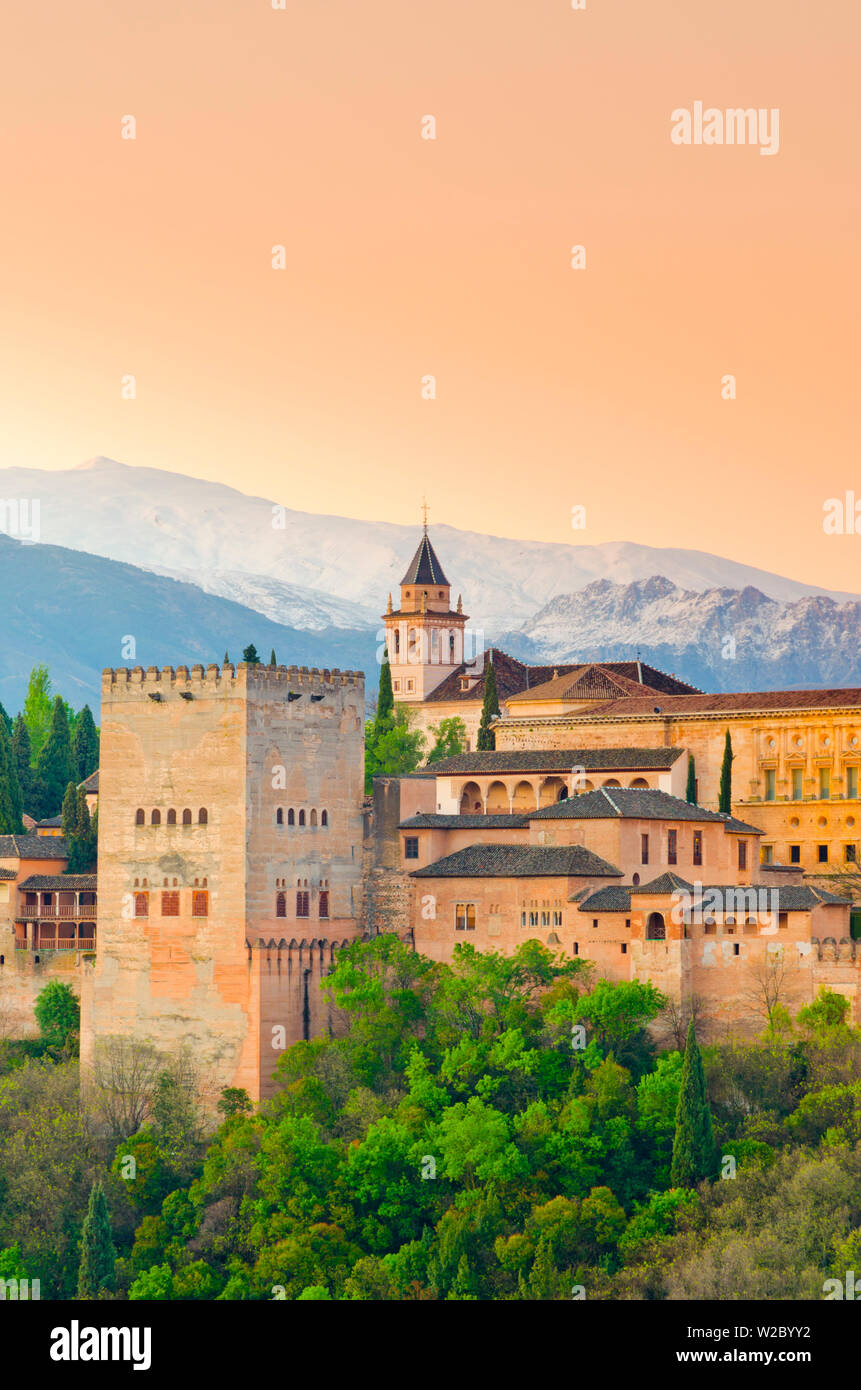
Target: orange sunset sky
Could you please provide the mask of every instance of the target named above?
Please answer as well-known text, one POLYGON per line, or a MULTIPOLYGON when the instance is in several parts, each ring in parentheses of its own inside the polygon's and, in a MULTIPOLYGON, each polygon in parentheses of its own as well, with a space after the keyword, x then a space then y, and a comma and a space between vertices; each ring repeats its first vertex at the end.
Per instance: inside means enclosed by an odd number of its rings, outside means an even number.
POLYGON ((854 0, 655 0, 589 0, 583 12, 563 0, 291 0, 279 11, 267 0, 55 0, 5 9, 2 66, 0 464, 66 469, 95 454, 220 481, 296 508, 418 524, 424 492, 434 521, 497 534, 579 543, 621 539, 705 549, 830 588, 861 591, 861 535, 824 535, 822 502, 861 485, 858 408, 861 6, 854 0), (780 108, 780 151, 771 158, 750 147, 676 147, 670 140, 671 112, 701 99, 707 106, 780 108), (721 400, 723 374, 736 374, 738 400, 721 400), (571 507, 586 505, 587 529, 571 532, 571 507), (572 244, 586 245, 586 270, 570 269, 572 244), (137 400, 121 400, 120 378, 136 376, 137 400), (271 247, 287 246, 287 270, 271 269, 271 247), (420 139, 422 116, 436 117, 437 140, 420 139), (437 400, 421 399, 423 375, 436 375, 437 400), (122 117, 136 117, 137 139, 121 140, 122 117))

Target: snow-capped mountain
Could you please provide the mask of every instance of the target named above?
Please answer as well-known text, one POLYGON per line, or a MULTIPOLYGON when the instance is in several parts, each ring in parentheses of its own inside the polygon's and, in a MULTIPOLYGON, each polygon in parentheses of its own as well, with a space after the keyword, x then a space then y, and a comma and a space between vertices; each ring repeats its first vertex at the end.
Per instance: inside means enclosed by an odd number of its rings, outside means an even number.
POLYGON ((578 592, 554 598, 520 628, 501 635, 498 644, 513 654, 538 662, 570 662, 585 659, 629 659, 638 649, 643 659, 704 689, 725 690, 861 685, 861 600, 840 601, 818 594, 780 601, 749 585, 740 590, 720 586, 696 593, 658 574, 641 583, 617 584, 604 580, 591 583, 578 592))
MULTIPOLYGON (((327 624, 351 628, 378 624, 388 591, 394 593, 416 546, 419 528, 296 511, 271 500, 246 495, 224 485, 152 468, 130 467, 102 457, 67 471, 0 469, 0 497, 39 499, 42 540, 180 578, 298 628, 319 629, 327 624)), ((820 594, 839 600, 858 596, 829 592, 704 552, 616 542, 594 545, 573 545, 499 538, 440 525, 432 527, 432 538, 455 594, 461 592, 473 625, 494 639, 502 629, 515 628, 557 597, 571 595, 600 579, 625 586, 660 574, 686 592, 754 588, 781 604, 820 594)))

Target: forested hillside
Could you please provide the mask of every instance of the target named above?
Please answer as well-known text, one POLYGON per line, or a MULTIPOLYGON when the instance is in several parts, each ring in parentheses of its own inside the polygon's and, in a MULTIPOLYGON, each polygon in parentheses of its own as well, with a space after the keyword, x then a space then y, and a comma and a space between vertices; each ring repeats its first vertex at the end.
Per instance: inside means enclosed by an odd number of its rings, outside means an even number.
POLYGON ((587 962, 557 958, 533 940, 510 959, 459 946, 451 965, 434 964, 385 935, 344 952, 327 985, 349 1028, 346 1036, 295 1044, 278 1061, 279 1093, 256 1114, 240 1090, 212 1096, 188 1053, 164 1057, 139 1044, 105 1041, 92 1081, 79 1100, 73 1001, 55 984, 39 999, 40 1042, 2 1044, 0 1087, 0 1276, 39 1278, 44 1298, 321 1300, 820 1299, 827 1279, 840 1279, 861 1260, 861 1032, 845 1024, 846 1000, 825 992, 793 1020, 774 1001, 761 1037, 698 1047, 692 1030, 649 984, 594 982, 587 962), (221 1123, 204 1118, 216 1099, 221 1123))

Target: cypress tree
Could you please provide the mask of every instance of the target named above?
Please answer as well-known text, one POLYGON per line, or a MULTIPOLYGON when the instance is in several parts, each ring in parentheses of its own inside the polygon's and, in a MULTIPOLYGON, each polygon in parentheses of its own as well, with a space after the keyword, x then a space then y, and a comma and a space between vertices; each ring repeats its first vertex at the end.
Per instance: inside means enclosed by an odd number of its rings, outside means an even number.
POLYGON ((23 809, 27 810, 31 801, 33 786, 33 776, 31 764, 31 747, 28 729, 23 716, 20 712, 14 722, 11 744, 11 749, 16 767, 23 809))
POLYGON ((394 706, 391 672, 387 651, 382 660, 376 714, 376 723, 379 728, 391 722, 394 706))
POLYGON ((687 770, 686 801, 690 804, 696 804, 696 787, 695 764, 693 755, 689 753, 688 758, 687 770))
POLYGON ((260 659, 254 644, 251 644, 243 650, 243 661, 250 665, 260 664, 260 659))
POLYGON ((74 778, 74 768, 66 709, 61 697, 57 696, 54 702, 50 732, 37 758, 35 781, 36 814, 41 818, 55 815, 60 811, 66 787, 74 778))
POLYGON ((726 729, 725 744, 720 775, 719 800, 718 811, 728 814, 732 814, 732 775, 731 766, 733 759, 733 755, 730 731, 726 729))
POLYGON ((493 663, 489 660, 485 670, 484 693, 482 711, 476 746, 478 750, 493 750, 495 746, 495 735, 491 726, 491 716, 499 714, 499 706, 497 685, 493 663))
POLYGON ((69 842, 75 834, 77 827, 77 790, 74 782, 70 781, 67 786, 62 805, 61 815, 63 836, 69 842))
POLYGON ((77 716, 72 744, 72 752, 78 780, 83 781, 93 773, 98 766, 99 754, 99 737, 90 708, 86 704, 77 716))
MULTIPOLYGON (((68 866, 67 873, 82 873, 90 871, 97 854, 97 843, 94 828, 95 821, 91 821, 84 788, 80 787, 73 789, 74 795, 73 815, 68 866)), ((66 810, 66 803, 64 799, 64 818, 66 810)))
POLYGON ((230 664, 229 659, 229 655, 227 650, 225 650, 223 662, 225 666, 230 664))
POLYGON ((671 1186, 676 1187, 692 1187, 704 1179, 713 1177, 716 1169, 716 1153, 711 1116, 708 1104, 702 1059, 692 1019, 688 1030, 677 1111, 671 1163, 671 1186))
POLYGON ((270 665, 275 668, 278 665, 274 648, 271 650, 270 661, 270 665))
POLYGON ((111 1223, 102 1185, 99 1181, 91 1189, 87 1214, 83 1224, 81 1240, 81 1257, 78 1280, 78 1298, 97 1299, 101 1290, 114 1291, 116 1284, 116 1252, 112 1237, 111 1223))
POLYGON ((13 729, 13 722, 0 701, 0 719, 6 727, 7 734, 11 737, 13 729))
POLYGON ((21 797, 16 764, 5 722, 0 718, 0 834, 20 833, 22 829, 21 814, 21 797))

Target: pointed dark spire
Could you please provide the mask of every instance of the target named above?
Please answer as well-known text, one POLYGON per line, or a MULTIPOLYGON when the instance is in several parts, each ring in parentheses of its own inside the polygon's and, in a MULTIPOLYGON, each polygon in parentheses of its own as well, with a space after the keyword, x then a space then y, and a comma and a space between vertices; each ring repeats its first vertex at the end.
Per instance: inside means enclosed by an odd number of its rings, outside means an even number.
POLYGON ((448 586, 449 582, 445 576, 438 558, 425 531, 411 563, 401 582, 402 585, 426 584, 448 586))

